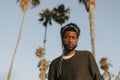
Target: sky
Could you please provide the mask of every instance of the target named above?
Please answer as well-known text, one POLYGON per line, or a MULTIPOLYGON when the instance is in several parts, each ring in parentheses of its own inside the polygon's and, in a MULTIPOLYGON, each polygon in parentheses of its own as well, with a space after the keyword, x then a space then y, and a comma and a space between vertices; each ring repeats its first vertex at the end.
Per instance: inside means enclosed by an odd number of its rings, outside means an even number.
MULTIPOLYGON (((50 9, 54 9, 52 8, 56 7, 61 4, 64 4, 66 8, 70 8, 70 17, 68 21, 66 21, 64 25, 68 23, 72 22, 77 24, 81 30, 81 35, 79 39, 78 45, 76 49, 81 50, 86 50, 91 51, 90 31, 89 22, 89 14, 87 13, 83 4, 79 4, 78 0, 40 0, 40 5, 35 8, 29 8, 26 15, 22 33, 19 45, 16 54, 12 72, 11 79, 12 80, 39 80, 39 74, 40 72, 38 67, 37 66, 40 60, 35 54, 37 48, 39 47, 43 47, 44 31, 44 27, 41 22, 37 20, 41 17, 37 14, 46 8, 50 9)), ((102 57, 107 57, 109 62, 114 66, 110 67, 110 72, 113 74, 117 74, 120 70, 120 66, 119 62, 120 58, 120 35, 119 37, 120 31, 120 10, 118 10, 120 1, 120 0, 97 0, 97 4, 95 10, 94 9, 95 25, 95 45, 96 61, 98 65, 98 67, 100 67, 99 62, 102 57)), ((17 4, 15 0, 2 0, 0 3, 0 80, 7 80, 7 77, 11 62, 12 57, 16 44, 17 40, 23 13, 19 6, 19 4, 17 4)), ((56 23, 54 21, 52 26, 48 26, 47 38, 46 47, 46 55, 44 56, 47 60, 51 62, 54 59, 62 54, 60 34, 59 35, 61 26, 56 23)), ((104 71, 100 70, 101 74, 104 73, 102 72, 104 71)))

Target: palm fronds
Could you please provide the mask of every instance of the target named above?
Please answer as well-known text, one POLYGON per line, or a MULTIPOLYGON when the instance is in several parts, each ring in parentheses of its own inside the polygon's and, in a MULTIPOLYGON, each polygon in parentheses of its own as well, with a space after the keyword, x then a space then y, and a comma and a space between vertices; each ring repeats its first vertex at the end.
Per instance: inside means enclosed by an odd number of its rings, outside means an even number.
POLYGON ((87 12, 89 12, 90 6, 92 6, 92 8, 95 8, 96 4, 96 0, 79 0, 79 2, 84 4, 87 12))
POLYGON ((54 21, 60 24, 66 23, 64 22, 69 19, 70 8, 69 10, 69 8, 65 9, 65 6, 63 4, 59 6, 58 7, 53 9, 52 13, 52 17, 54 21))
POLYGON ((110 62, 109 63, 106 57, 105 57, 101 58, 102 59, 98 62, 100 63, 100 68, 105 71, 109 69, 109 66, 112 66, 110 62))
POLYGON ((61 24, 65 23, 65 21, 69 19, 70 8, 69 10, 69 8, 65 9, 65 7, 62 3, 62 5, 59 5, 56 9, 56 7, 52 9, 54 10, 50 10, 48 9, 42 10, 44 11, 39 13, 40 17, 39 21, 43 22, 43 24, 46 28, 47 24, 53 25, 52 24, 52 20, 53 20, 58 23, 61 24))
POLYGON ((51 26, 52 22, 51 23, 52 16, 52 12, 48 9, 44 9, 46 10, 42 10, 44 11, 39 13, 40 17, 39 21, 43 22, 43 24, 46 28, 47 24, 50 24, 51 26))
POLYGON ((38 0, 32 0, 31 5, 32 3, 33 8, 34 7, 40 4, 40 1, 38 0))
POLYGON ((40 57, 40 58, 44 56, 45 54, 45 49, 40 47, 36 50, 36 56, 40 57))
POLYGON ((111 80, 111 75, 109 71, 109 67, 113 65, 110 64, 110 62, 108 62, 107 58, 104 57, 100 59, 102 60, 99 61, 100 65, 100 67, 103 71, 104 69, 103 78, 106 80, 111 80))
POLYGON ((26 11, 30 4, 34 7, 38 5, 40 3, 39 0, 16 0, 17 3, 20 2, 20 8, 24 11, 26 11))

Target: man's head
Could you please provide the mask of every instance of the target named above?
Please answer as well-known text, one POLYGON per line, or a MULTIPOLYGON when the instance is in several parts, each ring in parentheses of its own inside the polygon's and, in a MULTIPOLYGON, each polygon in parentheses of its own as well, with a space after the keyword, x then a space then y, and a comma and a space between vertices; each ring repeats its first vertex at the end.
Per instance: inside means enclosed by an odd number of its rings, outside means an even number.
POLYGON ((78 39, 80 34, 80 30, 78 26, 76 24, 72 23, 68 24, 61 28, 61 35, 62 43, 64 47, 64 50, 70 51, 75 49, 77 45, 78 39))

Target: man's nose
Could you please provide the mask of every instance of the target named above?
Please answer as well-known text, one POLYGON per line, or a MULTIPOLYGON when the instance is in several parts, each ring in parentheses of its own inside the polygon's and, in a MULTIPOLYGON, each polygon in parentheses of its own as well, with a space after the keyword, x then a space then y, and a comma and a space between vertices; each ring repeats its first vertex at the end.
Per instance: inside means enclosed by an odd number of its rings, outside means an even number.
POLYGON ((72 42, 73 39, 71 38, 69 38, 69 42, 72 42))

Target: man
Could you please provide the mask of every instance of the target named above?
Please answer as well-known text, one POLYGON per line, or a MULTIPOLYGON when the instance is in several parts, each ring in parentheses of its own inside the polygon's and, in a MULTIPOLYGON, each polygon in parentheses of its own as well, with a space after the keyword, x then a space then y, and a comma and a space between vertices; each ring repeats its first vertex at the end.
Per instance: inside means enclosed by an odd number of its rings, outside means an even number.
POLYGON ((88 51, 79 51, 74 49, 78 46, 77 45, 80 34, 80 30, 77 26, 77 25, 73 23, 69 23, 71 24, 68 24, 61 28, 61 36, 63 48, 63 52, 62 56, 59 57, 52 61, 49 68, 48 80, 103 80, 99 71, 98 67, 94 58, 92 54, 88 51))

